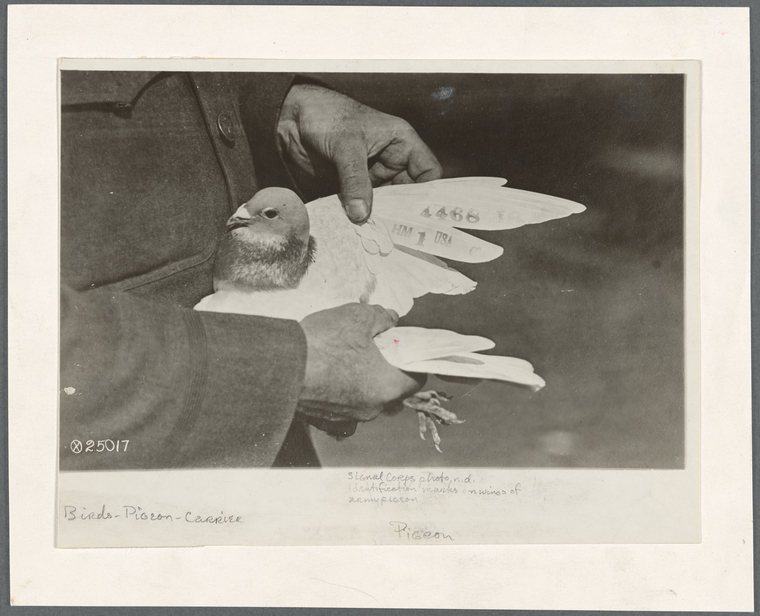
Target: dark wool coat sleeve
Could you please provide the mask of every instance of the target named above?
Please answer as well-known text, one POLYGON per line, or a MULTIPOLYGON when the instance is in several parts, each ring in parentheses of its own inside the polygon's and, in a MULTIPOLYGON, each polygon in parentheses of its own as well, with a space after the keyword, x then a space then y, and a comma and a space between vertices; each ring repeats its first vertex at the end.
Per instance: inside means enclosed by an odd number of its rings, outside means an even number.
POLYGON ((272 466, 292 422, 305 367, 305 340, 300 326, 293 321, 197 312, 118 293, 102 292, 78 293, 64 287, 61 300, 62 317, 60 466, 62 470, 236 466, 272 466), (105 452, 98 441, 120 441, 120 452, 105 452), (86 451, 88 441, 92 441, 91 451, 86 451))
POLYGON ((212 290, 211 272, 215 247, 227 217, 261 186, 255 175, 252 149, 265 160, 279 160, 275 139, 278 111, 293 79, 288 75, 150 74, 62 72, 61 161, 61 342, 60 469, 65 470, 227 466, 316 465, 317 461, 305 427, 294 415, 305 369, 306 349, 302 328, 293 321, 195 312, 191 307, 212 290), (255 126, 254 135, 246 136, 237 95, 241 83, 246 87, 248 126, 255 126), (102 451, 119 441, 119 452, 102 451))

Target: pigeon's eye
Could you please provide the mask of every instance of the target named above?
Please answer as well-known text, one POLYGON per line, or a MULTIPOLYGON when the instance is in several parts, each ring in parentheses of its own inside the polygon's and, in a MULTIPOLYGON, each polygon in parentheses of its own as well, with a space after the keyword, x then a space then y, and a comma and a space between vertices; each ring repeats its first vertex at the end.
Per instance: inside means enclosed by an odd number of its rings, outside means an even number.
POLYGON ((277 210, 274 208, 267 208, 262 211, 262 216, 268 219, 273 219, 277 218, 279 214, 277 210))

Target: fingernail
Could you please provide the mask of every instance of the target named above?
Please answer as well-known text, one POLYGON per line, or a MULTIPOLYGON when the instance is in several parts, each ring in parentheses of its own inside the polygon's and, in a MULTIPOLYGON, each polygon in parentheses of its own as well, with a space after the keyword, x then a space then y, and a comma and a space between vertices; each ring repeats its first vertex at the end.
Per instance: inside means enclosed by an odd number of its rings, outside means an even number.
POLYGON ((348 202, 346 209, 349 219, 356 223, 364 223, 369 217, 370 213, 370 209, 367 203, 362 199, 353 199, 348 202))

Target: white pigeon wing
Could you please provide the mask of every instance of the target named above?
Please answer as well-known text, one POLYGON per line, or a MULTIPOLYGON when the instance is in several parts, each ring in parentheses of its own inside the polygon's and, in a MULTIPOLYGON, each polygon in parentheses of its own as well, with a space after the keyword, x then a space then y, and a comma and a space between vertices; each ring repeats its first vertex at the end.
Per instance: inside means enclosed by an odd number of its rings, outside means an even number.
POLYGON ((397 367, 406 371, 455 377, 479 379, 498 380, 526 386, 536 392, 545 386, 545 381, 533 371, 533 366, 525 360, 510 357, 487 355, 476 353, 458 353, 448 356, 407 363, 397 367))
POLYGON ((377 225, 373 219, 369 219, 366 223, 354 229, 360 237, 365 251, 371 254, 378 254, 385 255, 394 250, 394 245, 392 240, 384 225, 377 225))
POLYGON ((472 352, 490 349, 494 347, 493 341, 483 337, 460 334, 449 330, 405 326, 392 328, 375 336, 374 340, 381 352, 388 362, 395 366, 400 367, 431 359, 454 354, 472 352))
POLYGON ((585 206, 566 199, 523 190, 501 187, 506 182, 499 178, 455 178, 419 184, 408 184, 376 189, 373 204, 374 215, 389 222, 425 224, 433 221, 445 226, 464 229, 497 230, 513 229, 528 224, 534 224, 568 216, 585 210, 585 206))
POLYGON ((411 183, 403 184, 387 185, 373 189, 376 196, 378 190, 387 195, 404 195, 409 194, 409 188, 413 186, 431 184, 437 186, 454 184, 459 185, 470 183, 483 186, 500 187, 507 184, 507 179, 503 178, 483 176, 467 176, 463 177, 440 179, 418 184, 411 183))
POLYGON ((498 258, 503 252, 503 248, 463 232, 435 219, 416 216, 410 212, 406 213, 399 211, 389 218, 379 211, 372 215, 375 222, 384 225, 394 244, 456 261, 472 263, 485 262, 498 258))
POLYGON ((391 364, 404 371, 476 379, 500 380, 529 387, 534 391, 541 389, 545 384, 544 380, 534 372, 533 367, 528 361, 517 358, 482 354, 476 352, 492 349, 495 345, 492 341, 483 337, 459 334, 448 330, 413 327, 394 327, 376 336, 374 340, 386 360, 391 364))
POLYGON ((429 293, 456 295, 470 292, 475 288, 476 283, 435 257, 396 246, 393 251, 385 255, 369 253, 365 256, 367 266, 374 275, 375 285, 367 300, 371 304, 378 304, 386 308, 395 310, 400 316, 407 314, 412 307, 414 299, 429 293))

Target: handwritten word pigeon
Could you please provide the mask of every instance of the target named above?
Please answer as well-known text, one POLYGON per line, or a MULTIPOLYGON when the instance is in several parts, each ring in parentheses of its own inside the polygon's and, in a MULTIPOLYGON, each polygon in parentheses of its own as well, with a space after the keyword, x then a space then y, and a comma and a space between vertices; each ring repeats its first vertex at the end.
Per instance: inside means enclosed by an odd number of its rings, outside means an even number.
MULTIPOLYGON (((505 179, 469 177, 375 188, 372 217, 361 227, 349 222, 336 194, 305 205, 295 193, 283 188, 265 188, 238 209, 229 220, 217 252, 214 269, 214 292, 194 307, 198 310, 256 315, 300 320, 315 312, 354 302, 380 305, 403 316, 411 309, 415 298, 428 294, 463 294, 474 290, 476 283, 450 267, 441 258, 470 263, 491 261, 502 254, 502 248, 464 232, 460 229, 504 230, 560 218, 584 211, 584 206, 564 199, 504 187, 505 179)), ((526 360, 479 353, 495 346, 490 339, 438 329, 394 326, 373 339, 391 365, 405 371, 456 377, 506 381, 539 390, 545 383, 526 360)), ((436 448, 440 451, 436 424, 463 423, 454 414, 441 406, 444 395, 430 390, 405 399, 403 405, 418 412, 421 438, 429 428, 436 448)))

